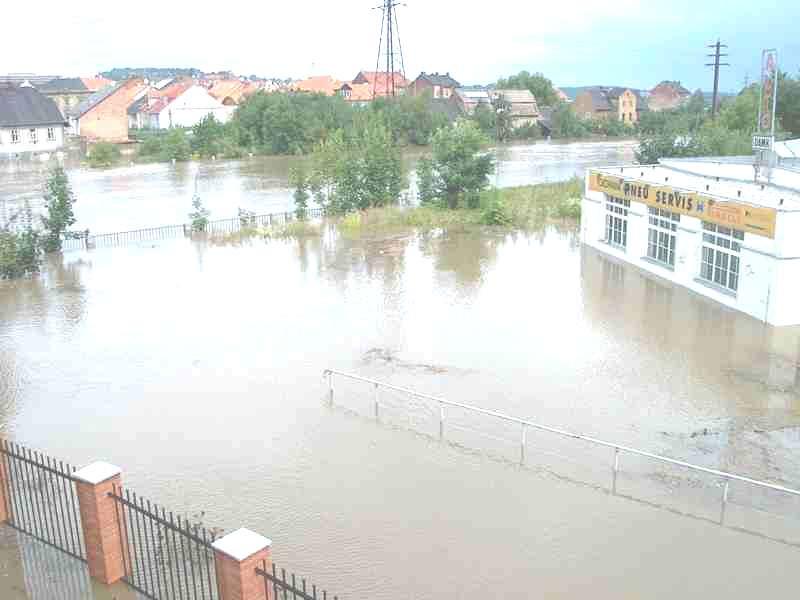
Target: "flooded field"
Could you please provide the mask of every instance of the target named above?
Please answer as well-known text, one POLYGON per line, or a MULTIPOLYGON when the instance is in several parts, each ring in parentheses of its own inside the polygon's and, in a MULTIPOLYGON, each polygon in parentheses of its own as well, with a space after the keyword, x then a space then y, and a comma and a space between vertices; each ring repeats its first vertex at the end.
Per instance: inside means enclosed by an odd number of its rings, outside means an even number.
MULTIPOLYGON (((288 182, 289 168, 297 159, 286 157, 255 157, 238 161, 211 161, 170 164, 144 164, 100 170, 77 167, 74 161, 67 161, 67 170, 78 201, 75 208, 77 218, 76 229, 89 229, 95 233, 122 231, 186 222, 193 194, 198 192, 214 220, 235 217, 239 207, 262 214, 291 210, 293 202, 288 182)), ((586 167, 624 163, 632 161, 635 142, 614 141, 608 142, 519 144, 499 149, 499 168, 494 183, 504 187, 568 179, 585 172, 586 167)), ((0 161, 0 220, 4 211, 23 205, 26 200, 34 207, 41 203, 42 184, 47 172, 47 164, 0 161)), ((412 170, 418 155, 410 154, 406 158, 412 170)))
MULTIPOLYGON (((530 234, 505 234, 493 231, 375 234, 351 239, 328 227, 320 238, 218 245, 179 240, 144 246, 69 253, 34 280, 0 284, 0 421, 5 435, 79 465, 98 458, 122 465, 126 482, 141 493, 185 514, 206 511, 205 522, 230 530, 244 525, 273 539, 276 564, 296 571, 345 598, 528 598, 534 595, 570 598, 749 598, 794 593, 800 549, 712 524, 716 505, 694 518, 676 515, 695 497, 667 471, 643 481, 634 462, 623 463, 622 491, 644 499, 635 501, 606 493, 594 482, 608 479, 611 457, 530 434, 525 467, 516 463, 517 432, 503 432, 451 415, 445 441, 424 432, 432 417, 424 406, 386 395, 378 423, 369 412, 372 389, 337 384, 335 406, 329 407, 324 368, 339 369, 705 465, 800 488, 800 404, 797 387, 800 328, 774 329, 580 247, 574 224, 530 234)), ((733 502, 751 502, 752 490, 733 488, 733 502)), ((718 482, 704 482, 704 489, 719 495, 718 482)), ((784 516, 797 515, 796 506, 783 505, 784 516)))

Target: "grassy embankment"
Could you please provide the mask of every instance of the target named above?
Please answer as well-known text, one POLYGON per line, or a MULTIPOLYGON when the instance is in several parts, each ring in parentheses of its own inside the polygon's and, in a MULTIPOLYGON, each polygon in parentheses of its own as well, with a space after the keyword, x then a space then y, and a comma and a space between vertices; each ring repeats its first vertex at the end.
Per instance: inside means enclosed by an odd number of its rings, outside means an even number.
MULTIPOLYGON (((487 191, 483 193, 479 207, 474 209, 460 208, 455 210, 425 206, 407 208, 395 206, 371 209, 330 219, 342 234, 352 236, 403 229, 431 230, 436 229, 464 230, 485 227, 512 230, 533 230, 552 222, 576 222, 580 217, 580 202, 583 192, 583 179, 575 178, 565 182, 543 184, 487 191)), ((319 223, 307 221, 298 221, 269 228, 258 228, 246 229, 236 233, 213 236, 212 242, 229 242, 248 237, 261 237, 270 239, 296 238, 322 235, 322 228, 319 223)))

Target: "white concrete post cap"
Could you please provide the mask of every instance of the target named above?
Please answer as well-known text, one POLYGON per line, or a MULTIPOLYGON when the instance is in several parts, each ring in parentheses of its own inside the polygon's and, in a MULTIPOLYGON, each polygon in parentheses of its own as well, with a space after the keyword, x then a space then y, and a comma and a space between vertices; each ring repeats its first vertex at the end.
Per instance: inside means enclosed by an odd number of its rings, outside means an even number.
POLYGON ((118 467, 109 463, 101 461, 97 461, 84 467, 73 473, 73 477, 90 484, 96 485, 105 481, 117 475, 121 474, 122 470, 118 467))
POLYGON ((229 534, 228 534, 212 543, 212 547, 216 550, 234 559, 240 563, 260 551, 271 546, 273 541, 245 528, 241 528, 229 534))

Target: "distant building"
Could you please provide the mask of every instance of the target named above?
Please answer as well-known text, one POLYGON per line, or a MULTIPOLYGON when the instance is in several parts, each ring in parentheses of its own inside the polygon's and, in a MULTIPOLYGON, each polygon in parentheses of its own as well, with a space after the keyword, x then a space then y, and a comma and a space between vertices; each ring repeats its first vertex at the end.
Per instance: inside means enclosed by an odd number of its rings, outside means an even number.
POLYGON ((73 133, 92 141, 104 141, 123 142, 128 141, 129 120, 127 111, 130 105, 147 93, 149 87, 142 78, 130 78, 93 94, 72 110, 70 117, 73 133))
POLYGON ((372 86, 368 83, 362 83, 358 84, 344 82, 336 92, 348 102, 354 105, 364 106, 373 100, 372 86))
POLYGON ((615 87, 603 87, 595 86, 593 87, 585 88, 577 94, 573 105, 576 114, 583 118, 607 119, 620 121, 624 123, 631 124, 638 122, 640 113, 648 108, 639 92, 629 88, 615 87))
POLYGON ((55 102, 30 86, 18 86, 6 83, 0 85, 0 155, 49 152, 59 150, 64 144, 66 122, 55 102))
POLYGON ((650 110, 656 111, 669 110, 678 108, 688 101, 691 96, 690 91, 684 87, 677 81, 662 81, 649 92, 648 99, 648 106, 650 110))
POLYGON ((386 72, 366 71, 360 71, 352 81, 351 84, 369 84, 372 96, 379 97, 392 96, 392 89, 396 95, 400 95, 405 94, 409 83, 402 73, 394 72, 390 77, 386 72))
POLYGON ((225 106, 237 106, 243 102, 248 96, 259 90, 258 86, 249 81, 244 81, 237 79, 219 79, 214 81, 208 88, 209 93, 218 100, 225 106))
POLYGON ((553 89, 558 100, 562 102, 571 102, 572 100, 564 91, 557 87, 554 87, 553 89))
POLYGON ((455 105, 461 114, 466 115, 473 115, 478 106, 487 106, 491 107, 492 103, 492 99, 489 92, 485 89, 481 88, 456 88, 450 97, 450 101, 455 105))
POLYGON ((500 100, 506 102, 509 106, 511 121, 511 127, 514 129, 521 127, 533 125, 539 122, 541 116, 537 102, 534 96, 528 89, 524 90, 493 90, 490 94, 494 100, 500 100))
POLYGON ((44 83, 34 84, 39 91, 55 101, 65 118, 67 118, 70 111, 93 93, 114 84, 113 81, 101 77, 87 78, 72 77, 74 78, 54 78, 44 83))
POLYGON ((167 129, 175 127, 193 127, 210 115, 220 122, 227 122, 236 108, 224 105, 210 94, 206 88, 195 84, 191 81, 177 82, 160 90, 152 90, 131 104, 127 111, 129 119, 129 129, 167 129))
POLYGON ((327 75, 315 76, 293 82, 290 86, 291 91, 323 94, 329 96, 336 95, 345 82, 339 80, 327 75))
POLYGON ((451 97, 455 90, 461 87, 460 83, 451 77, 449 73, 442 74, 436 73, 428 73, 422 72, 414 81, 409 84, 408 91, 409 95, 418 96, 430 92, 433 98, 437 99, 441 98, 446 99, 451 97))

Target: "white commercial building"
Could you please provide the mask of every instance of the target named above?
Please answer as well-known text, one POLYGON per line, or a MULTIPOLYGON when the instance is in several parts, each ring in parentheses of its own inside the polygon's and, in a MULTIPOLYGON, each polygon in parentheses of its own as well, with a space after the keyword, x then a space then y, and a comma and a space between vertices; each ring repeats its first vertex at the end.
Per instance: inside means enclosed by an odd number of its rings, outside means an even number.
POLYGON ((583 243, 662 278, 775 326, 800 325, 800 167, 792 159, 771 169, 757 168, 752 157, 736 157, 721 159, 665 159, 655 166, 638 165, 589 169, 582 206, 581 238, 583 243))

